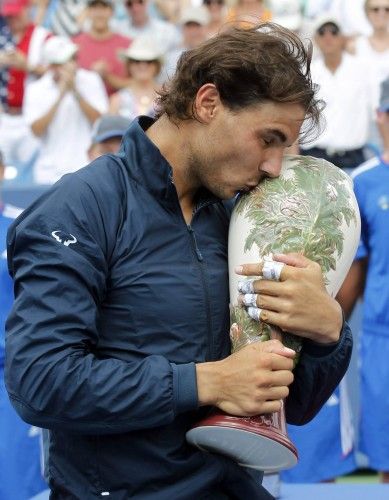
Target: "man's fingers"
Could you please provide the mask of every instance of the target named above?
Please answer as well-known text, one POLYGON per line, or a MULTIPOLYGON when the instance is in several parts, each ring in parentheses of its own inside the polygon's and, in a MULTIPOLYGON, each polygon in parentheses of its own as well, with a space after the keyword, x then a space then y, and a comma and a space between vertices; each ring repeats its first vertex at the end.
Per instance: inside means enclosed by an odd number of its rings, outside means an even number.
POLYGON ((273 257, 274 260, 280 263, 283 263, 289 266, 303 268, 308 267, 312 262, 312 261, 308 259, 303 255, 299 253, 292 253, 288 254, 274 254, 273 257))
MULTIPOLYGON (((288 266, 281 262, 273 261, 269 260, 265 260, 258 263, 252 264, 244 264, 236 267, 235 270, 236 274, 247 276, 254 276, 258 279, 270 280, 275 281, 285 281, 290 274, 290 270, 288 270, 288 266)), ((243 280, 239 282, 239 288, 244 287, 244 283, 255 280, 243 280)))
MULTIPOLYGON (((275 340, 271 340, 255 344, 262 352, 272 353, 278 355, 276 361, 274 362, 275 364, 279 357, 284 358, 292 359, 292 361, 296 354, 294 350, 289 348, 285 346, 278 340, 274 339, 275 340)), ((272 366, 273 369, 289 369, 289 366, 294 366, 287 363, 284 368, 283 366, 280 367, 272 366)))

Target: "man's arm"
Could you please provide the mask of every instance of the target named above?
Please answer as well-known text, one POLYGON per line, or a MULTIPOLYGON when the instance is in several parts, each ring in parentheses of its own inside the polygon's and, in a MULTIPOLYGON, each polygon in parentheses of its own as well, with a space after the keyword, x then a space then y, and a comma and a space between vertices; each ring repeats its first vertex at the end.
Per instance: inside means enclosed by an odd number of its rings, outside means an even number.
POLYGON ((58 97, 54 103, 45 114, 31 123, 31 129, 34 135, 38 137, 41 137, 46 134, 47 130, 49 127, 55 116, 59 106, 63 99, 63 98, 67 91, 66 89, 61 89, 60 93, 58 97))
POLYGON ((367 257, 354 261, 336 297, 342 308, 347 318, 349 318, 358 299, 362 297, 364 291, 367 268, 367 257))

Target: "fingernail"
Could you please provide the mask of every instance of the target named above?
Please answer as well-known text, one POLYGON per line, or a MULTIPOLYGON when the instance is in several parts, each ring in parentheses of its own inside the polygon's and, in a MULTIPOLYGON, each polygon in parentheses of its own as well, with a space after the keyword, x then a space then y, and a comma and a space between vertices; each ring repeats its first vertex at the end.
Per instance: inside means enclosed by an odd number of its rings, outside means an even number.
POLYGON ((235 269, 235 273, 238 274, 242 274, 243 270, 243 266, 236 266, 235 269))
POLYGON ((295 355, 296 353, 296 351, 292 349, 285 346, 283 348, 284 351, 295 355))

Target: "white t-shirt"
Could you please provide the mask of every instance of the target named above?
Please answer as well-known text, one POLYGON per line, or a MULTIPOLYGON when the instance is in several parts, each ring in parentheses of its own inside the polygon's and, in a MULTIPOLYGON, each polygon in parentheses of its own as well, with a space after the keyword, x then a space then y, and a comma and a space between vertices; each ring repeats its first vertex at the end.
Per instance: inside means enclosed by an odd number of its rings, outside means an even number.
MULTIPOLYGON (((92 125, 82 111, 78 102, 72 93, 68 92, 62 100, 52 121, 49 126, 45 135, 41 137, 41 150, 34 166, 34 181, 40 184, 51 184, 57 181, 63 174, 75 171, 88 163, 87 150, 90 144, 92 125)), ((30 84, 27 88, 24 101, 23 109, 26 121, 29 125, 42 116, 52 107, 59 95, 59 90, 50 71, 36 81, 30 84)), ((101 79, 96 73, 78 68, 75 81, 78 92, 102 114, 108 111, 108 100, 104 85, 101 79)))
POLYGON ((368 38, 369 37, 361 36, 355 39, 355 55, 361 59, 363 63, 369 67, 369 71, 371 78, 372 89, 371 90, 373 97, 373 109, 377 108, 379 103, 380 85, 389 75, 389 49, 381 52, 374 50, 368 38))
POLYGON ((303 149, 314 147, 329 148, 339 151, 356 149, 365 145, 368 139, 369 127, 372 111, 370 88, 370 78, 366 66, 357 58, 343 52, 341 64, 333 74, 327 67, 322 59, 316 59, 311 66, 312 81, 319 85, 318 97, 323 100, 326 104, 323 114, 325 122, 325 128, 321 135, 316 140, 302 146, 303 149))

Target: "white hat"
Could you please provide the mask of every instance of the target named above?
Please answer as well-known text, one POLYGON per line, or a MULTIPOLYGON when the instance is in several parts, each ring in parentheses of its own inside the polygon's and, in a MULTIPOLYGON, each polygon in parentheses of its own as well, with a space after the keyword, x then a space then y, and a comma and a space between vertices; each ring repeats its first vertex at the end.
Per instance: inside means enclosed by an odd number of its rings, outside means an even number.
POLYGON ((48 39, 45 43, 43 49, 43 58, 46 64, 63 64, 70 60, 74 56, 78 50, 78 46, 69 39, 65 37, 59 36, 53 36, 48 39))
POLYGON ((180 25, 184 25, 191 22, 196 23, 202 26, 206 26, 210 21, 210 15, 208 11, 205 7, 201 6, 196 7, 192 6, 184 9, 180 17, 180 25))
POLYGON ((342 31, 341 27, 341 23, 338 18, 330 13, 323 13, 313 20, 311 27, 313 33, 315 33, 323 26, 327 24, 332 24, 336 25, 339 29, 341 31, 342 31))
POLYGON ((291 30, 296 31, 300 29, 302 25, 303 19, 300 0, 271 0, 270 6, 272 13, 272 22, 276 23, 286 28, 291 30))
POLYGON ((121 57, 127 59, 131 59, 141 61, 152 61, 157 60, 162 61, 162 54, 155 43, 148 37, 141 35, 134 39, 134 40, 126 50, 120 53, 121 57))

